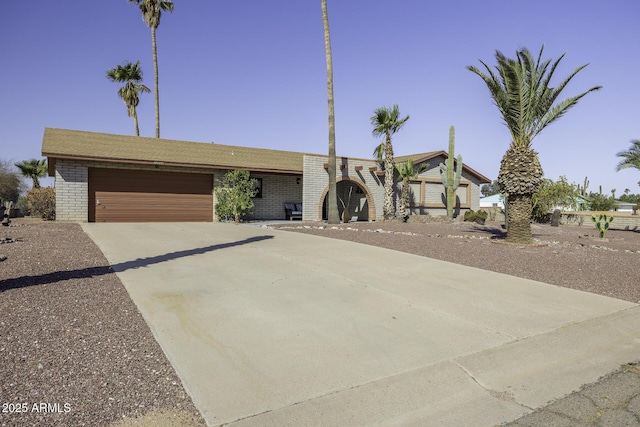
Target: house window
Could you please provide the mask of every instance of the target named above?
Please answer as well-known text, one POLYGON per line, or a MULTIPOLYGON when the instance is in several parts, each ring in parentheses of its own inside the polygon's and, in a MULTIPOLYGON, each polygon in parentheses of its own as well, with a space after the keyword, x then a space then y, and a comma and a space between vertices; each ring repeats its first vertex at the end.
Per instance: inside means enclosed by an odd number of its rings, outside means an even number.
POLYGON ((262 187, 262 178, 253 178, 254 180, 254 186, 255 194, 254 198, 262 198, 262 187))

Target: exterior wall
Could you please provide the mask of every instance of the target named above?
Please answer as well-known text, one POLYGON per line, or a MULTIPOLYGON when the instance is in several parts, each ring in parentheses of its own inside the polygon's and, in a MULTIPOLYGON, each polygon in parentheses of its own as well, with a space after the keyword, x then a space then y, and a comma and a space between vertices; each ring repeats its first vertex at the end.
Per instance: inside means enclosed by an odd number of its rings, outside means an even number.
MULTIPOLYGON (((411 213, 420 215, 429 214, 433 216, 437 216, 446 215, 446 192, 440 177, 440 173, 439 164, 445 161, 444 157, 439 156, 429 160, 429 167, 419 175, 416 179, 412 181, 412 190, 410 197, 412 201, 410 209, 411 213), (420 194, 418 194, 418 188, 420 188, 420 194)), ((472 175, 463 169, 459 188, 455 191, 460 200, 460 207, 458 215, 463 215, 468 209, 478 210, 480 202, 480 182, 478 178, 472 175)), ((402 187, 398 187, 398 192, 402 187)))
MULTIPOLYGON (((382 220, 382 210, 384 195, 384 184, 374 171, 370 171, 370 168, 380 168, 374 160, 354 159, 338 157, 336 163, 336 178, 338 182, 352 181, 358 184, 364 191, 364 197, 368 206, 367 219, 372 220, 382 220)), ((305 155, 303 162, 304 177, 303 188, 303 220, 310 221, 321 221, 323 216, 323 203, 328 190, 328 173, 323 165, 329 161, 326 156, 305 155)), ((349 218, 358 212, 358 208, 364 207, 363 197, 358 196, 358 205, 353 204, 350 208, 349 218)), ((348 185, 342 186, 342 192, 348 191, 348 185)), ((338 209, 342 211, 342 205, 338 209)))
MULTIPOLYGON (((285 214, 284 205, 286 202, 299 203, 303 203, 303 178, 299 175, 284 175, 251 173, 251 178, 260 178, 262 181, 262 198, 253 198, 254 205, 253 212, 247 219, 254 220, 281 219, 285 219, 285 214)), ((303 211, 306 209, 303 204, 303 211)))
POLYGON ((88 222, 88 169, 87 165, 78 162, 66 160, 56 160, 55 176, 56 198, 56 220, 60 221, 79 222, 88 222))

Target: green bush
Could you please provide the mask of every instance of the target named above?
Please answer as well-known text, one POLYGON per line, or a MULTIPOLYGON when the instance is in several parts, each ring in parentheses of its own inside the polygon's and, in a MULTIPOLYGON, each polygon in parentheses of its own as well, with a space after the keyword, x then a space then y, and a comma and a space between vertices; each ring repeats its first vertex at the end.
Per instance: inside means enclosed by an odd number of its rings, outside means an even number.
POLYGON ((56 202, 56 195, 55 188, 49 187, 40 187, 42 188, 33 189, 28 192, 26 196, 26 201, 27 207, 31 215, 39 216, 45 220, 55 220, 56 214, 55 210, 56 202))
POLYGON ((252 199, 256 193, 255 186, 255 180, 250 178, 248 170, 235 170, 226 173, 220 185, 214 189, 215 199, 215 212, 219 220, 224 221, 234 220, 234 222, 239 223, 241 217, 248 214, 254 206, 252 199))
POLYGON ((463 216, 464 221, 475 221, 476 213, 476 212, 470 209, 464 213, 464 218, 463 216))

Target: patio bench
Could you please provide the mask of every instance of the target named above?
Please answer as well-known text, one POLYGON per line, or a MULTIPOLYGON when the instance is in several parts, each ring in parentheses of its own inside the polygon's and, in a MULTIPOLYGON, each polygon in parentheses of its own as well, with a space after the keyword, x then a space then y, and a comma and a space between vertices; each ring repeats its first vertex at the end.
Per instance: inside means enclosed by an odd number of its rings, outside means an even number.
POLYGON ((302 203, 294 203, 288 202, 284 204, 285 212, 285 217, 289 220, 298 219, 302 220, 302 203))

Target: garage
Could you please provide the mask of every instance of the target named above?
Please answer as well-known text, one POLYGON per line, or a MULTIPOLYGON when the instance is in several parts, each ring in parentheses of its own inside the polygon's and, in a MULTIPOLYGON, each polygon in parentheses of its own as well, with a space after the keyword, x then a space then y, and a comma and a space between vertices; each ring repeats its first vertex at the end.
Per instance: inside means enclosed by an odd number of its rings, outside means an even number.
POLYGON ((213 222, 213 175, 208 174, 122 169, 88 168, 88 218, 89 222, 213 222))

